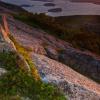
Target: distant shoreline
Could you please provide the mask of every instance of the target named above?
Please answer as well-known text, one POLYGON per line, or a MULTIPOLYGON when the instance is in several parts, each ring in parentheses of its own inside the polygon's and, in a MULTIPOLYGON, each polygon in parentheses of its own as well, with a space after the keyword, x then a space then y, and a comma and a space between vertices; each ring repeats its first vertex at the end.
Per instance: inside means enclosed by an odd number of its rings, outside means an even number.
MULTIPOLYGON (((87 15, 93 16, 93 15, 100 15, 100 5, 97 5, 97 6, 91 3, 91 4, 88 5, 88 3, 87 4, 84 4, 84 3, 82 4, 82 6, 80 5, 80 3, 75 3, 75 1, 79 2, 79 0, 70 0, 74 2, 70 4, 70 2, 68 4, 65 5, 66 7, 63 7, 63 5, 58 4, 59 6, 57 6, 57 4, 55 2, 49 3, 50 4, 50 6, 48 6, 48 7, 44 6, 44 4, 49 4, 45 2, 46 3, 40 4, 40 5, 35 5, 35 4, 34 5, 32 4, 30 5, 30 4, 28 4, 26 5, 25 2, 23 4, 17 5, 17 4, 7 3, 7 2, 4 2, 2 0, 0 0, 0 5, 2 5, 2 4, 7 4, 5 5, 6 8, 6 5, 10 5, 9 7, 7 6, 8 8, 10 8, 16 11, 17 8, 19 8, 19 12, 23 10, 23 11, 26 11, 30 13, 32 13, 35 14, 36 12, 38 15, 39 13, 45 13, 46 15, 48 15, 48 16, 52 16, 52 17, 60 17, 60 16, 86 16, 87 15), (10 6, 13 6, 13 7, 10 7, 10 6), (54 5, 53 7, 52 5, 54 5), (21 6, 23 6, 22 8, 21 6), (3 2, 1 3, 1 2, 3 2), (72 6, 72 5, 74 5, 72 6), (79 5, 77 6, 77 5, 79 5), (67 7, 67 6, 69 6, 67 7), (22 9, 20 10, 20 9, 22 9), (51 6, 51 7, 50 6, 51 6), (44 8, 43 8, 44 7, 44 8)), ((80 1, 83 2, 84 1, 85 2, 85 0, 80 1)), ((39 4, 39 2, 36 2, 37 4, 39 4)), ((56 1, 57 2, 57 0, 56 1)), ((58 1, 60 1, 58 0, 58 1)), ((34 1, 33 2, 34 3, 34 1)), ((62 2, 62 1, 61 1, 62 2)))
POLYGON ((100 1, 92 0, 69 0, 72 2, 78 2, 83 3, 81 2, 85 3, 89 3, 98 4, 99 6, 100 2, 100 1))

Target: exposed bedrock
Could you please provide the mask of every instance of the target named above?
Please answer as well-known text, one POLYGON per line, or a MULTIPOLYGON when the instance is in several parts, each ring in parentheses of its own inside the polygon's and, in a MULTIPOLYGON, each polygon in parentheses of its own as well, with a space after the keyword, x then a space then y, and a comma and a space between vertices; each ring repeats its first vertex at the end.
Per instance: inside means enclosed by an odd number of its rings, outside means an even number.
POLYGON ((30 50, 30 52, 36 52, 34 53, 45 55, 49 57, 50 58, 54 59, 63 63, 71 67, 75 70, 82 74, 92 78, 92 79, 97 81, 100 82, 100 59, 99 55, 98 57, 94 54, 90 52, 86 51, 81 51, 78 49, 73 48, 70 44, 62 40, 60 40, 50 35, 49 35, 45 32, 43 30, 30 27, 27 25, 18 21, 12 20, 14 19, 9 19, 9 24, 11 32, 19 43, 23 45, 26 49, 30 50))

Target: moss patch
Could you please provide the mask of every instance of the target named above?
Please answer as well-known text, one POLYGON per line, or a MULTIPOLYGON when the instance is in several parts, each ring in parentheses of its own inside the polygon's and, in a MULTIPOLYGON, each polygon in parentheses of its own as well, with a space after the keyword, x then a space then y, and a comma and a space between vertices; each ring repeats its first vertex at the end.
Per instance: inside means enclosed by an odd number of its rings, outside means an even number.
MULTIPOLYGON (((37 69, 36 69, 34 64, 28 54, 28 53, 25 48, 16 41, 13 36, 9 35, 11 36, 9 36, 10 38, 13 42, 19 54, 21 54, 24 58, 24 59, 27 63, 29 66, 31 70, 31 72, 33 76, 36 80, 40 80, 40 77, 38 72, 37 69)), ((20 66, 22 67, 24 66, 20 66)), ((20 63, 21 65, 21 62, 20 63)), ((23 69, 24 68, 22 68, 22 69, 23 69)))

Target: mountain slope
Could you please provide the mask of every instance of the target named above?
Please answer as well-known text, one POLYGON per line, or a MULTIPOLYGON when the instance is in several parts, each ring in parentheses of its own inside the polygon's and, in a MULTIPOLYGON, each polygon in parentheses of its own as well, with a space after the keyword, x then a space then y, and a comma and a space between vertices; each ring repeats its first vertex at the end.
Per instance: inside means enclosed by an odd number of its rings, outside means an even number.
POLYGON ((7 25, 6 17, 7 16, 2 14, 2 23, 0 23, 1 26, 0 29, 1 40, 4 40, 2 41, 0 41, 0 47, 1 45, 0 52, 0 100, 35 100, 45 100, 43 99, 52 100, 64 100, 66 99, 62 92, 55 86, 51 84, 45 83, 41 81, 41 78, 38 72, 38 71, 35 66, 31 59, 28 55, 28 52, 18 43, 16 41, 12 35, 11 36, 10 31, 7 25), (2 45, 3 43, 3 47, 2 45))
MULTIPOLYGON (((33 28, 17 20, 10 18, 9 17, 8 21, 11 32, 11 34, 15 37, 16 41, 20 43, 28 52, 31 57, 32 57, 33 61, 37 67, 40 73, 40 74, 44 81, 54 83, 61 87, 69 97, 70 99, 75 100, 73 99, 77 100, 83 98, 89 100, 89 98, 93 99, 94 98, 97 100, 99 100, 100 91, 99 89, 100 85, 81 75, 77 73, 71 69, 69 67, 58 62, 51 59, 53 59, 58 60, 59 51, 63 49, 70 50, 75 50, 75 52, 86 55, 86 53, 82 53, 82 52, 76 49, 72 48, 70 44, 61 40, 58 39, 49 35, 45 32, 42 30, 38 28, 33 28), (71 89, 69 91, 67 88, 67 87, 71 89), (69 93, 72 91, 73 91, 73 93, 69 93), (84 93, 82 92, 81 94, 81 91, 84 91, 84 93), (77 87, 77 90, 74 88, 77 87), (45 57, 46 55, 47 57, 45 57), (51 58, 47 58, 49 57, 51 58), (76 91, 76 93, 74 92, 76 91), (63 85, 64 84, 66 85, 63 85), (75 84, 75 87, 74 86, 75 84), (82 95, 84 96, 81 96, 82 95)), ((95 57, 91 55, 88 56, 91 56, 95 58, 95 57)), ((84 66, 86 65, 83 62, 84 66)))
POLYGON ((54 83, 55 83, 64 90, 64 92, 68 95, 69 99, 74 100, 82 100, 83 97, 84 99, 85 100, 92 100, 94 98, 95 100, 99 100, 100 98, 100 96, 97 95, 100 95, 100 85, 96 83, 81 75, 69 68, 69 67, 62 64, 46 57, 42 55, 34 54, 33 53, 32 58, 35 63, 35 64, 39 70, 41 75, 44 75, 43 78, 48 81, 54 83))
POLYGON ((5 7, 1 9, 6 9, 5 12, 6 16, 2 18, 4 19, 1 21, 5 23, 1 24, 3 31, 0 32, 3 36, 4 38, 6 34, 6 37, 2 43, 7 45, 5 46, 0 45, 3 50, 1 50, 0 57, 0 65, 2 65, 0 70, 0 82, 0 99, 2 100, 2 98, 5 100, 8 98, 12 99, 13 98, 17 99, 21 98, 19 99, 44 100, 65 100, 65 98, 61 91, 63 90, 67 99, 72 100, 99 100, 100 98, 100 84, 93 81, 94 80, 98 82, 100 82, 100 68, 99 70, 100 57, 90 52, 84 51, 84 52, 80 50, 75 48, 69 43, 59 39, 49 34, 38 27, 36 28, 30 26, 20 21, 13 18, 11 15, 10 8, 9 11, 5 7), (41 80, 42 78, 42 82, 38 81, 37 83, 37 80, 41 80), (9 84, 11 84, 11 85, 10 89, 9 89, 9 84), (53 85, 49 84, 46 83, 53 83, 53 85), (8 86, 6 89, 4 86, 8 86), (11 49, 6 49, 9 47, 11 49), (7 96, 5 99, 5 95, 7 96), (73 69, 69 68, 72 67, 73 69), (93 80, 89 79, 92 78, 93 80), (11 52, 14 51, 14 53, 11 52), (13 82, 14 85, 12 85, 13 82), (7 16, 7 21, 6 19, 7 16))
POLYGON ((16 20, 10 19, 8 20, 10 29, 12 33, 16 39, 18 41, 27 49, 31 52, 40 53, 38 54, 43 54, 51 58, 61 62, 67 65, 68 65, 80 73, 89 77, 98 82, 100 82, 100 67, 99 69, 100 63, 100 57, 90 52, 86 51, 82 51, 78 49, 73 48, 69 43, 54 37, 51 35, 50 35, 42 30, 38 28, 33 28, 21 22, 16 20))

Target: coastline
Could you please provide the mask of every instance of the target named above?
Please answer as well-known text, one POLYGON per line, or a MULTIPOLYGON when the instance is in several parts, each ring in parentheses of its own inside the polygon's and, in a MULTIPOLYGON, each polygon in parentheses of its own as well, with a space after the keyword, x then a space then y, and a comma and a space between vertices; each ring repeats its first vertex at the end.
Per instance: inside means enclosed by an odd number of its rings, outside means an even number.
MULTIPOLYGON (((22 1, 24 0, 22 0, 15 2, 16 0, 13 1, 13 2, 12 1, 8 0, 9 3, 14 4, 15 4, 21 7, 29 12, 34 13, 45 13, 47 15, 55 17, 62 16, 66 16, 81 15, 100 15, 100 11, 99 8, 100 10, 100 5, 92 4, 94 3, 80 2, 74 2, 79 0, 66 1, 62 0, 63 1, 59 0, 52 1, 46 2, 45 0, 45 2, 38 0, 39 1, 34 0, 30 1, 29 0, 25 0, 23 4, 22 1), (44 5, 48 3, 51 3, 55 5, 56 6, 46 6, 44 5)), ((5 0, 6 3, 7 0, 5 0)))

